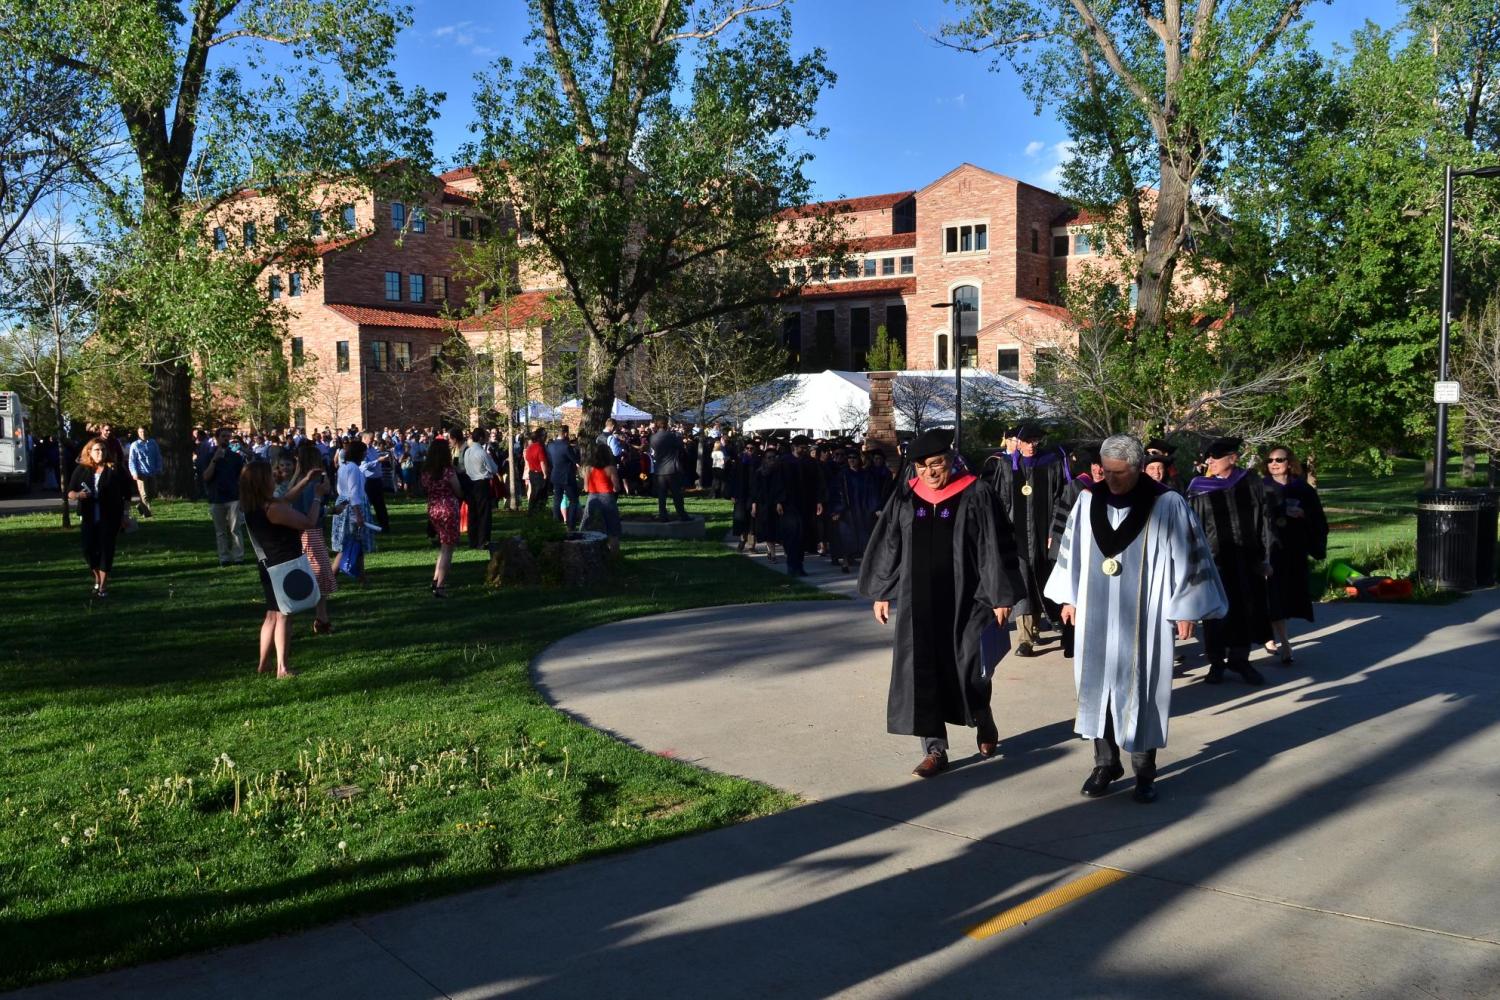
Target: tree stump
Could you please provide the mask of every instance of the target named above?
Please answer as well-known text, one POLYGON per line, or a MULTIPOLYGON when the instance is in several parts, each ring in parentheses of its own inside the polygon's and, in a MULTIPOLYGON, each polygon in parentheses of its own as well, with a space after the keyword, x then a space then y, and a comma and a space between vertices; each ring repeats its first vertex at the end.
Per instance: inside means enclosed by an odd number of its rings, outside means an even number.
POLYGON ((562 544, 562 577, 565 585, 571 587, 588 587, 606 580, 609 572, 609 560, 608 537, 604 533, 595 531, 576 531, 568 534, 562 544))
POLYGON ((486 574, 486 584, 492 587, 503 587, 533 585, 540 584, 542 575, 540 565, 532 555, 524 538, 517 536, 497 537, 490 544, 491 557, 486 574))

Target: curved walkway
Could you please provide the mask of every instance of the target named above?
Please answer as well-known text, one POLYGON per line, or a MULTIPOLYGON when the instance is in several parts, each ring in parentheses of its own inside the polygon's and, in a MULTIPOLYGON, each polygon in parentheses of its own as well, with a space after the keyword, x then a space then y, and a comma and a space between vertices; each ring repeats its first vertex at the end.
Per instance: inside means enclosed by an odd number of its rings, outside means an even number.
MULTIPOLYGON (((819 996, 1317 998, 1493 997, 1500 978, 1500 672, 1500 593, 1483 593, 1445 607, 1341 606, 1319 609, 1323 620, 1304 634, 1293 669, 1264 666, 1266 687, 1198 684, 1201 667, 1179 681, 1156 805, 1138 806, 1121 790, 1100 802, 1077 795, 1092 755, 1072 734, 1072 669, 1056 654, 1001 662, 994 696, 1004 756, 981 763, 955 729, 955 769, 928 783, 909 778, 916 741, 883 734, 889 641, 861 602, 814 602, 696 610, 608 625, 556 643, 534 664, 539 685, 560 708, 648 749, 800 792, 808 804, 778 816, 290 938, 38 991, 35 996, 287 996, 339 996, 716 997, 819 996), (990 923, 988 919, 1057 888, 1074 901, 990 923)), ((849 581, 816 560, 808 565, 828 586, 847 590, 849 581)))

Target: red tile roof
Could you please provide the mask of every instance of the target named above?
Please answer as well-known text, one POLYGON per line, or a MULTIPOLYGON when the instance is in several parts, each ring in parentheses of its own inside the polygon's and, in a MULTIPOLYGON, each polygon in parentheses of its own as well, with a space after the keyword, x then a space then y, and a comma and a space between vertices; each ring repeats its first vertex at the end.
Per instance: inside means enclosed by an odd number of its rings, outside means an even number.
POLYGON ((1077 225, 1089 225, 1108 221, 1107 214, 1085 209, 1073 208, 1058 215, 1052 221, 1052 226, 1077 225))
POLYGON ((854 213, 892 208, 897 204, 913 196, 917 192, 908 190, 900 192, 812 203, 783 210, 778 214, 777 218, 793 218, 809 216, 824 211, 830 211, 838 213, 854 213))
POLYGON ((468 318, 460 322, 459 329, 465 332, 480 332, 488 330, 522 329, 539 326, 551 317, 551 303, 558 297, 556 292, 543 290, 523 292, 513 297, 505 307, 497 307, 480 316, 468 318))
POLYGON ((445 185, 442 196, 442 200, 446 203, 473 204, 475 200, 469 193, 449 185, 445 185))
POLYGON ((447 182, 472 178, 477 174, 472 166, 466 166, 447 171, 437 175, 440 180, 447 182))
MULTIPOLYGON (((913 232, 852 238, 846 244, 849 253, 868 253, 889 250, 915 248, 917 235, 913 232)), ((796 260, 814 255, 811 245, 804 244, 796 248, 791 255, 796 260)))
POLYGON ((799 294, 792 293, 790 297, 817 298, 852 297, 894 293, 904 295, 915 294, 916 282, 914 277, 877 280, 864 280, 852 279, 835 283, 827 283, 805 286, 799 294))
POLYGON ((981 334, 1011 321, 1027 313, 1039 314, 1056 321, 1071 324, 1075 319, 1069 310, 1061 306, 1038 300, 1021 298, 1016 300, 1014 307, 1009 309, 1000 317, 986 326, 981 334))
POLYGON ((441 330, 454 328, 453 321, 434 312, 425 312, 344 304, 330 303, 327 308, 361 326, 373 326, 441 330))

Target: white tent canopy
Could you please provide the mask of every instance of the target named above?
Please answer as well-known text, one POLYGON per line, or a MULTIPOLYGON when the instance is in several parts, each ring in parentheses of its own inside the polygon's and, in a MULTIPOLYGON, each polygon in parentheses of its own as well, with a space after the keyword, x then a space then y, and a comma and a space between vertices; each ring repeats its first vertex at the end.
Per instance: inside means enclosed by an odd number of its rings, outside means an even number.
MULTIPOLYGON (((820 373, 784 375, 735 396, 713 401, 706 409, 710 419, 725 418, 732 421, 737 413, 745 415, 739 423, 746 432, 786 430, 808 431, 819 435, 865 431, 869 414, 869 380, 866 373, 828 370, 820 373)), ((954 424, 954 373, 950 370, 913 370, 898 372, 891 392, 898 432, 912 433, 921 428, 954 424)), ((964 414, 1003 413, 1013 416, 1046 416, 1052 409, 1040 391, 1008 377, 978 369, 965 369, 962 380, 964 414)))
POLYGON ((555 409, 539 401, 533 400, 528 402, 524 409, 518 408, 516 412, 516 418, 521 421, 551 421, 557 419, 558 414, 555 409))
MULTIPOLYGON (((613 419, 632 422, 647 421, 652 420, 652 415, 616 397, 613 402, 610 415, 613 419)), ((576 398, 563 402, 558 409, 582 409, 582 403, 581 398, 576 398)))

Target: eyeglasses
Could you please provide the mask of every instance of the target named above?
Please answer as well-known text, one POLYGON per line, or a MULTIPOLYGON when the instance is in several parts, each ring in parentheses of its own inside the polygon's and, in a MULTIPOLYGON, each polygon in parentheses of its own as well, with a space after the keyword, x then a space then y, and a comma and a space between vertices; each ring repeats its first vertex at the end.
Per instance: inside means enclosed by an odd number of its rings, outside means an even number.
POLYGON ((1288 456, 1269 456, 1267 460, 1268 464, 1285 464, 1290 461, 1288 456))

